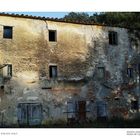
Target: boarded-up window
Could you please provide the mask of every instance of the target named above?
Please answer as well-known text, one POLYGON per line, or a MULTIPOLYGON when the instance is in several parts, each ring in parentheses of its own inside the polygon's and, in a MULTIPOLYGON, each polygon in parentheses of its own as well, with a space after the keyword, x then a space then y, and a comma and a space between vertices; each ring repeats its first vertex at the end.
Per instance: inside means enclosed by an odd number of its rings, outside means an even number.
POLYGON ((102 101, 98 101, 97 104, 97 118, 106 118, 107 116, 107 108, 106 103, 102 101))
POLYGON ((118 43, 118 37, 117 32, 111 31, 109 31, 109 44, 112 45, 117 45, 118 43))
POLYGON ((54 42, 58 41, 57 40, 56 34, 56 30, 49 30, 49 41, 54 42))
POLYGON ((105 68, 103 67, 98 67, 97 72, 98 75, 97 75, 99 79, 104 79, 105 77, 105 68))
POLYGON ((68 119, 72 119, 78 121, 76 120, 81 121, 86 120, 86 101, 70 101, 72 102, 68 102, 67 105, 67 110, 68 116, 67 114, 68 118, 68 119))
POLYGON ((50 78, 57 78, 57 66, 49 66, 49 72, 50 78))
POLYGON ((135 101, 131 101, 131 109, 136 110, 140 109, 139 108, 139 105, 137 100, 135 101))
POLYGON ((4 26, 3 29, 3 38, 12 39, 12 33, 13 35, 12 31, 13 33, 13 28, 9 26, 4 26))
POLYGON ((73 101, 74 102, 70 101, 72 102, 67 102, 67 115, 68 119, 76 118, 76 103, 73 101))
POLYGON ((133 78, 133 68, 127 68, 127 74, 129 78, 133 78))
POLYGON ((20 125, 40 125, 42 120, 42 105, 39 103, 19 103, 18 106, 18 111, 17 113, 18 117, 18 121, 20 125))

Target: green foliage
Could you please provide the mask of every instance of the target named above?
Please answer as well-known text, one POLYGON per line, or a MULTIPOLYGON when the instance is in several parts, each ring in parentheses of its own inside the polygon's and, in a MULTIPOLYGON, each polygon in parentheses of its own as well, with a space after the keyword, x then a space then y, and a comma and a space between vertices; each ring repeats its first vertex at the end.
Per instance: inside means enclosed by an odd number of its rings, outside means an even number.
POLYGON ((101 13, 98 15, 97 15, 96 19, 97 17, 97 22, 103 24, 103 23, 111 26, 119 26, 123 27, 136 28, 140 28, 140 13, 128 12, 104 12, 106 13, 101 13))
POLYGON ((89 15, 88 14, 83 12, 82 13, 76 12, 78 13, 72 12, 71 12, 67 15, 65 15, 63 19, 67 21, 88 21, 89 19, 89 15))
POLYGON ((66 14, 63 19, 67 21, 71 21, 88 22, 92 22, 96 23, 103 24, 110 26, 117 26, 131 28, 140 28, 140 13, 138 12, 107 12, 95 13, 92 15, 90 17, 88 13, 81 12, 83 13, 70 12, 67 16, 66 14))

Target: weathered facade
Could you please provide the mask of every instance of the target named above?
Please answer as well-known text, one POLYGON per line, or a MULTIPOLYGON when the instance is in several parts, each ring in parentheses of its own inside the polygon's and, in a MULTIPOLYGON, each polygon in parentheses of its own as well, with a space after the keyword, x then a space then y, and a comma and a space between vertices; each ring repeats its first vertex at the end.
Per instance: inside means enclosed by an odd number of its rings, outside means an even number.
POLYGON ((82 121, 86 120, 103 119, 115 117, 121 117, 127 119, 135 118, 139 116, 140 92, 139 86, 140 82, 140 45, 139 30, 133 30, 117 27, 112 27, 93 24, 77 23, 70 23, 63 21, 54 20, 43 18, 14 15, 10 15, 0 14, 0 71, 1 69, 0 83, 1 87, 0 92, 0 124, 6 126, 18 124, 21 125, 30 125, 45 124, 48 120, 82 121))

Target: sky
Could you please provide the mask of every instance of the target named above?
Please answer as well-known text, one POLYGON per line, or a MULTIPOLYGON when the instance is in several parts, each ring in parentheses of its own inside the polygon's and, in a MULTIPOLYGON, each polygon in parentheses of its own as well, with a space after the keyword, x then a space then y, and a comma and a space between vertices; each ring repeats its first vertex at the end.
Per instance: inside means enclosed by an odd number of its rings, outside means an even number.
MULTIPOLYGON (((9 13, 22 14, 29 15, 38 16, 42 16, 43 18, 43 16, 47 17, 60 18, 61 18, 68 14, 70 12, 7 12, 9 13)), ((86 12, 90 15, 91 15, 94 13, 92 12, 86 12)))

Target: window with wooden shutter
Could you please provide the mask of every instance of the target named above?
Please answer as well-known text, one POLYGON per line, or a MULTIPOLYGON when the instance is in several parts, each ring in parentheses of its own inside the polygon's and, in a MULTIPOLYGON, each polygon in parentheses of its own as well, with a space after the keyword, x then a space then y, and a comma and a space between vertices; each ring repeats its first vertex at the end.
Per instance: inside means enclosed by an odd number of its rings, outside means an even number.
POLYGON ((6 65, 2 68, 3 70, 3 76, 6 77, 12 77, 12 64, 4 64, 6 65))
POLYGON ((76 103, 73 101, 74 102, 70 101, 72 102, 67 102, 67 110, 68 116, 66 117, 71 118, 76 118, 76 103))
POLYGON ((98 101, 97 104, 97 118, 100 118, 98 119, 102 118, 106 118, 107 116, 107 107, 105 102, 103 101, 98 101))
POLYGON ((17 109, 18 107, 17 118, 18 116, 18 121, 20 125, 40 125, 42 120, 42 105, 39 103, 19 103, 17 109))

